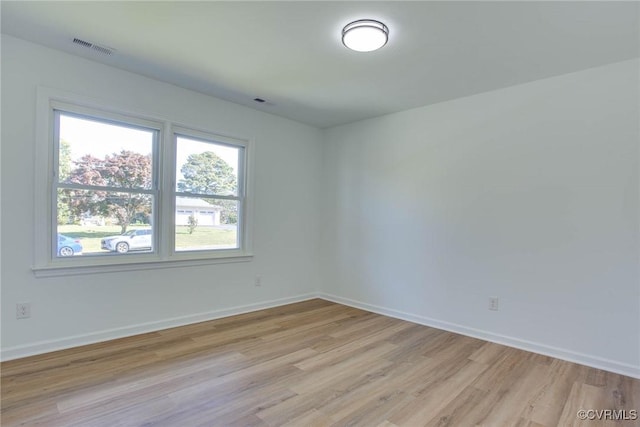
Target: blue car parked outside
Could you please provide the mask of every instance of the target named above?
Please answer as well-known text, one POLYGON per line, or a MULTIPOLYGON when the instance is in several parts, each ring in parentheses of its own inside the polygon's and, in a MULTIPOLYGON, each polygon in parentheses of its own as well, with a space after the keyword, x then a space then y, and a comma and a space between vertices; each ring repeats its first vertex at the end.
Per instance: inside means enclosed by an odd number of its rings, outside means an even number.
POLYGON ((83 249, 82 245, 81 245, 79 240, 75 239, 59 234, 58 233, 58 238, 57 251, 59 256, 64 257, 72 256, 75 254, 81 254, 83 249))

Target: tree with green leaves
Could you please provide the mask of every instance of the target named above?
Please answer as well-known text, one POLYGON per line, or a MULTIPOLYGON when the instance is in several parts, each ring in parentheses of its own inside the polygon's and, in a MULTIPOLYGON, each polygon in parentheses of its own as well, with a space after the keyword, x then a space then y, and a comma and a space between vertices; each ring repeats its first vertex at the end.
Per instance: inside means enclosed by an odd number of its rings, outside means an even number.
POLYGON ((188 156, 187 160, 181 169, 183 177, 178 184, 178 190, 182 192, 189 192, 197 194, 222 195, 230 195, 235 193, 237 186, 236 178, 232 167, 225 161, 213 152, 208 151, 198 154, 192 154, 188 156))
MULTIPOLYGON (((234 195, 237 191, 237 181, 235 173, 232 167, 225 161, 213 152, 208 151, 202 153, 189 155, 181 170, 183 177, 177 184, 178 191, 197 194, 218 195, 234 195)), ((237 222, 237 202, 230 200, 211 199, 205 198, 204 200, 211 204, 222 208, 221 215, 221 222, 229 224, 237 222)))

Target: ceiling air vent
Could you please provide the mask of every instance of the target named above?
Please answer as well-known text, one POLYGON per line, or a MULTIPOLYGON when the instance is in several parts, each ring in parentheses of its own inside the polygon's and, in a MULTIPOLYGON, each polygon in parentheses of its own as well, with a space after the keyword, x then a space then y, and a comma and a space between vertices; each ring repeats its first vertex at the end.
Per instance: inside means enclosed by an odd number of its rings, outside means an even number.
POLYGON ((98 45, 81 39, 75 38, 74 37, 73 42, 74 43, 83 47, 88 48, 102 54, 109 55, 110 55, 115 51, 114 49, 98 45))

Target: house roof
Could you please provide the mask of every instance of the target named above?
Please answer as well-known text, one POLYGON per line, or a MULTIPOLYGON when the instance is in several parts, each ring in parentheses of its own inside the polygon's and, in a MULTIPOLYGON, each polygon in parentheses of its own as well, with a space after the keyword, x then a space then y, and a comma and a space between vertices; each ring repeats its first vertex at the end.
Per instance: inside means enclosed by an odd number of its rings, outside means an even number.
POLYGON ((176 209, 185 208, 206 208, 209 210, 216 210, 220 211, 222 209, 218 206, 212 205, 204 200, 195 198, 176 197, 176 209))

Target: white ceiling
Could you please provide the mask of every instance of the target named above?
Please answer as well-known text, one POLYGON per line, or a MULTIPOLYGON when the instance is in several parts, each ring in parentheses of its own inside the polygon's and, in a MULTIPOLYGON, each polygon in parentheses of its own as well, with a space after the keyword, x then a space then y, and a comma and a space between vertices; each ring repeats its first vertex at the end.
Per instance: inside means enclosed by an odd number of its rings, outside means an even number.
POLYGON ((639 38, 640 4, 636 2, 364 2, 360 1, 240 2, 55 2, 1 1, 2 32, 107 64, 319 127, 328 127, 632 58, 640 56, 639 38), (390 42, 382 49, 372 53, 351 52, 341 45, 341 28, 350 21, 363 18, 382 20, 390 29, 390 42), (74 37, 116 49, 113 55, 107 56, 71 43, 74 37), (258 104, 252 100, 256 97, 267 99, 268 103, 258 104))

